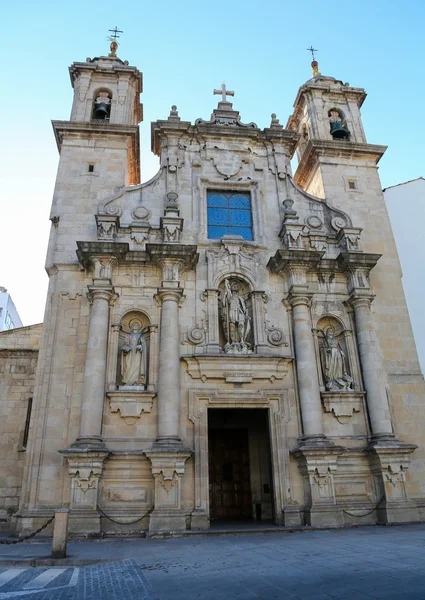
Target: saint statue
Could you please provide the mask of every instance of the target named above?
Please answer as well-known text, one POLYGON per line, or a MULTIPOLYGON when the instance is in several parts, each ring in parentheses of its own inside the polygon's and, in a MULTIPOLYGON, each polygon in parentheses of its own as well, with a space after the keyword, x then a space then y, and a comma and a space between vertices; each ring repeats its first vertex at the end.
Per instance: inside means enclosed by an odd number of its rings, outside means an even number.
POLYGON ((245 353, 249 352, 250 345, 246 341, 250 332, 251 326, 247 307, 244 299, 239 293, 239 286, 235 281, 230 284, 229 279, 225 279, 225 287, 221 295, 220 301, 221 307, 221 314, 224 332, 227 343, 225 347, 226 352, 231 350, 245 353))
POLYGON ((122 381, 123 385, 130 386, 144 385, 146 377, 146 362, 147 354, 146 341, 144 336, 144 332, 138 322, 134 322, 131 326, 130 332, 126 334, 124 342, 121 348, 121 367, 122 381))
POLYGON ((346 390, 352 389, 353 380, 347 373, 345 354, 340 344, 335 336, 335 328, 329 325, 322 333, 323 334, 324 342, 320 352, 323 373, 326 383, 326 387, 327 391, 346 390))

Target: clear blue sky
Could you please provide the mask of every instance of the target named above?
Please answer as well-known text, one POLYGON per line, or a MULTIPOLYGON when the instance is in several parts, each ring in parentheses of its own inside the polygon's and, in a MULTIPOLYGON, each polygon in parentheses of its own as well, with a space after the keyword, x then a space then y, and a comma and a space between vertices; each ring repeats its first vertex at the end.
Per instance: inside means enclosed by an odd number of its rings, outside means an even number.
POLYGON ((388 151, 379 165, 383 188, 424 174, 424 42, 425 4, 424 0, 362 0, 355 2, 324 3, 319 1, 247 0, 210 1, 176 0, 125 2, 110 1, 32 2, 26 0, 8 4, 2 11, 2 93, 0 101, 2 120, 0 275, 0 285, 8 287, 25 325, 42 321, 47 281, 43 266, 50 224, 48 219, 57 166, 58 156, 50 119, 69 119, 73 94, 67 69, 71 63, 108 52, 107 33, 116 25, 124 31, 118 55, 144 72, 144 122, 141 127, 142 177, 146 181, 156 172, 159 160, 150 153, 150 121, 167 118, 171 104, 177 104, 182 119, 208 118, 217 102, 211 91, 223 81, 236 93, 233 101, 244 122, 255 121, 261 128, 269 125, 271 112, 275 112, 285 126, 299 86, 311 77, 310 56, 306 50, 311 44, 316 48, 321 72, 366 89, 368 96, 361 112, 368 142, 389 145, 388 151))

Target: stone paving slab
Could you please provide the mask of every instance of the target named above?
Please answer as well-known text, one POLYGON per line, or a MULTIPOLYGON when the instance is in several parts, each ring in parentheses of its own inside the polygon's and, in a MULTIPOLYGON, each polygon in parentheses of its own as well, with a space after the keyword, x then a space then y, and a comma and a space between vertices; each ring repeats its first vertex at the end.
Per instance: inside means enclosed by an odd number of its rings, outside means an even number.
MULTIPOLYGON (((362 527, 350 529, 301 532, 290 534, 262 535, 254 534, 155 539, 113 539, 73 542, 69 544, 69 561, 115 560, 119 562, 80 567, 78 585, 61 589, 59 595, 54 595, 51 586, 71 576, 72 568, 68 567, 55 579, 41 592, 23 595, 24 600, 126 600, 130 598, 153 598, 160 600, 365 600, 375 599, 396 600, 425 600, 425 524, 404 526, 386 527, 362 527)), ((50 549, 49 542, 0 547, 1 558, 8 556, 19 562, 29 556, 37 558, 48 555, 50 549)), ((0 599, 6 590, 4 585, 0 590, 0 599)), ((27 569, 31 573, 47 569, 27 569)), ((22 596, 3 596, 9 598, 22 596)))
POLYGON ((135 561, 130 558, 122 561, 100 564, 82 568, 76 567, 54 568, 31 568, 0 570, 0 600, 20 599, 25 600, 125 600, 134 598, 138 600, 156 600, 151 585, 135 561))

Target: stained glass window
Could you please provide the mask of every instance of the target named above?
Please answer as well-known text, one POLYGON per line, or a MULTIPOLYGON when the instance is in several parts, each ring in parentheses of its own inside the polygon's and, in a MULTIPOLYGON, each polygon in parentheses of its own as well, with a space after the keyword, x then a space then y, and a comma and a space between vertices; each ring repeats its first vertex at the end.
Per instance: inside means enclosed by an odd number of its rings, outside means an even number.
POLYGON ((214 239, 220 238, 225 235, 241 235, 245 240, 253 240, 251 204, 250 193, 234 192, 219 192, 213 191, 207 193, 208 229, 208 238, 214 239))

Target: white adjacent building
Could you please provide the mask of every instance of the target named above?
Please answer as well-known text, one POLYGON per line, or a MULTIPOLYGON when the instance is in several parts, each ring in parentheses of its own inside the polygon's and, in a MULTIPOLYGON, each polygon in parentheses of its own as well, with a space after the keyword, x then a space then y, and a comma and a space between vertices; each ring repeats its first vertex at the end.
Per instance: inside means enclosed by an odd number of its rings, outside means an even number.
POLYGON ((15 328, 22 327, 23 325, 12 299, 6 288, 0 286, 0 331, 10 330, 15 328))
POLYGON ((423 271, 423 266, 425 262, 425 232, 423 226, 425 218, 425 177, 417 177, 419 178, 384 189, 384 194, 398 251, 403 275, 402 280, 409 311, 422 372, 425 372, 425 323, 424 310, 425 278, 423 271))

